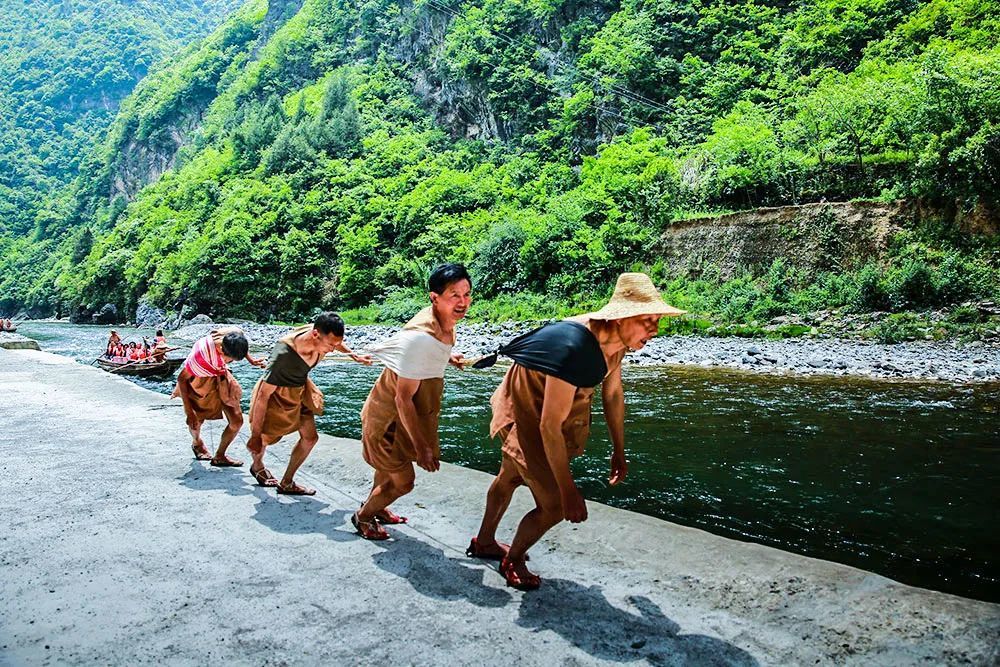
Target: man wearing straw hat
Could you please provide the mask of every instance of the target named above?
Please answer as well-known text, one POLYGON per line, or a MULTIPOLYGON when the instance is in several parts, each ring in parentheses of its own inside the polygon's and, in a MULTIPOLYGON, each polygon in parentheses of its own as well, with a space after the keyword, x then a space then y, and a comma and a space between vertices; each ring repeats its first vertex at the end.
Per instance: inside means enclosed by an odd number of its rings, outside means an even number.
POLYGON ((180 372, 171 398, 180 396, 183 402, 188 427, 192 437, 192 449, 197 460, 209 460, 211 465, 219 467, 243 466, 243 462, 228 456, 226 452, 242 426, 243 418, 241 403, 242 389, 228 368, 228 364, 245 358, 251 365, 264 368, 265 362, 250 355, 248 350, 249 344, 241 329, 234 327, 215 329, 195 343, 180 372), (210 453, 201 437, 201 428, 205 421, 222 419, 224 415, 227 423, 214 456, 210 453))
POLYGON ((469 546, 468 556, 501 560, 500 570, 509 586, 524 590, 538 589, 541 579, 526 568, 527 551, 550 529, 564 519, 576 524, 588 518, 586 504, 571 475, 569 459, 582 454, 590 433, 592 395, 596 384, 600 383, 604 412, 613 446, 609 481, 613 486, 623 480, 627 471, 624 443, 624 397, 621 374, 621 363, 627 351, 640 349, 657 334, 660 318, 685 313, 665 303, 647 275, 627 272, 619 277, 610 302, 601 310, 552 324, 520 337, 499 351, 515 360, 491 398, 493 416, 490 427, 491 437, 500 436, 502 443, 502 465, 490 488, 480 530, 469 546), (497 542, 495 533, 517 487, 527 485, 537 505, 523 517, 510 546, 497 542))

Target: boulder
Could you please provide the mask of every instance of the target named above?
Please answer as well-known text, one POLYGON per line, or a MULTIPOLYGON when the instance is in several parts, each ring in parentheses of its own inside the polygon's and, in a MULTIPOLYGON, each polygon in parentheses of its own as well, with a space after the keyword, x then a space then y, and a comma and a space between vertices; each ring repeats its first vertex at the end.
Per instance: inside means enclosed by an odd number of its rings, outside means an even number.
POLYGON ((117 307, 113 304, 107 303, 92 315, 92 322, 95 324, 114 324, 118 322, 118 314, 117 307))
POLYGON ((135 317, 135 324, 139 327, 143 327, 156 328, 166 320, 166 314, 164 310, 156 307, 145 301, 140 301, 137 307, 135 317))
POLYGON ((197 314, 192 318, 185 323, 187 325, 212 324, 213 322, 212 318, 207 315, 203 314, 197 314))

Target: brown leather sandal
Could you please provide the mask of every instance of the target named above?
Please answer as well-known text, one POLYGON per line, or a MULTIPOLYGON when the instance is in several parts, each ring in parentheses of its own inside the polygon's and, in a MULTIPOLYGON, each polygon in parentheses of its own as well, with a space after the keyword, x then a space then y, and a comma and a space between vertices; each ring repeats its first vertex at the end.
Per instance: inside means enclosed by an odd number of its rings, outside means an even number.
POLYGON ((228 456, 224 456, 221 458, 213 457, 210 461, 210 465, 216 467, 239 467, 244 465, 244 461, 229 458, 228 456))
POLYGON ((272 473, 265 467, 257 471, 255 471, 251 468, 250 472, 259 486, 266 487, 276 487, 278 484, 278 479, 274 477, 272 473))
POLYGON ((284 486, 278 482, 277 489, 277 493, 285 495, 311 496, 316 494, 316 489, 300 486, 293 481, 290 486, 284 486))
POLYGON ((378 541, 385 540, 390 537, 387 531, 383 528, 374 520, 365 522, 360 520, 357 512, 352 515, 351 520, 353 525, 360 536, 367 540, 378 541))
MULTIPOLYGON (((541 577, 526 570, 526 574, 522 576, 518 574, 515 570, 517 563, 506 557, 501 561, 499 570, 506 580, 506 585, 513 588, 524 591, 536 590, 541 586, 541 577)), ((524 564, 522 560, 520 564, 524 564)))

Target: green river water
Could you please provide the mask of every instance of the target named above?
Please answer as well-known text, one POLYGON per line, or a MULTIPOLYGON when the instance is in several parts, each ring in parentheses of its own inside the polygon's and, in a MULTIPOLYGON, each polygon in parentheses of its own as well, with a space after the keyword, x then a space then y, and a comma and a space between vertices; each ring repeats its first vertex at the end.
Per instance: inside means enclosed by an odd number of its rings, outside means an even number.
MULTIPOLYGON (((906 583, 985 600, 1000 601, 1000 387, 888 382, 834 378, 791 378, 702 369, 627 367, 624 372, 627 408, 626 443, 630 466, 627 480, 615 488, 607 485, 609 442, 597 400, 592 438, 586 454, 574 463, 574 473, 587 498, 727 536, 870 570, 906 583)), ((504 369, 486 371, 448 371, 441 427, 442 458, 449 462, 495 473, 500 463, 499 449, 488 440, 488 400, 504 369)), ((338 436, 360 438, 359 410, 380 369, 347 363, 323 363, 312 375, 326 395, 327 413, 317 420, 321 431, 338 436)), ((108 328, 50 323, 22 323, 19 332, 38 340, 43 349, 89 363, 103 348, 108 328)), ((233 366, 247 400, 260 371, 242 362, 233 366)), ((138 381, 145 387, 168 394, 173 382, 138 381)), ((188 454, 187 443, 178 443, 178 455, 188 454)), ((124 330, 129 337, 153 332, 124 330)))

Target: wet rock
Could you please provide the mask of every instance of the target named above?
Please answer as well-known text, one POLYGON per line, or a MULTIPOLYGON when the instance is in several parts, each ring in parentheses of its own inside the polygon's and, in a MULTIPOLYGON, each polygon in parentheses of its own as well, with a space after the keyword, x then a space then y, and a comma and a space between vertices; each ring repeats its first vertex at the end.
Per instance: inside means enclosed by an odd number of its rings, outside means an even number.
POLYGON ((117 308, 114 304, 108 303, 103 306, 95 313, 93 314, 91 319, 94 324, 113 324, 118 322, 118 313, 117 308))
POLYGON ((162 309, 156 307, 145 301, 140 301, 136 309, 135 320, 136 326, 154 328, 162 324, 166 319, 166 312, 162 309))

